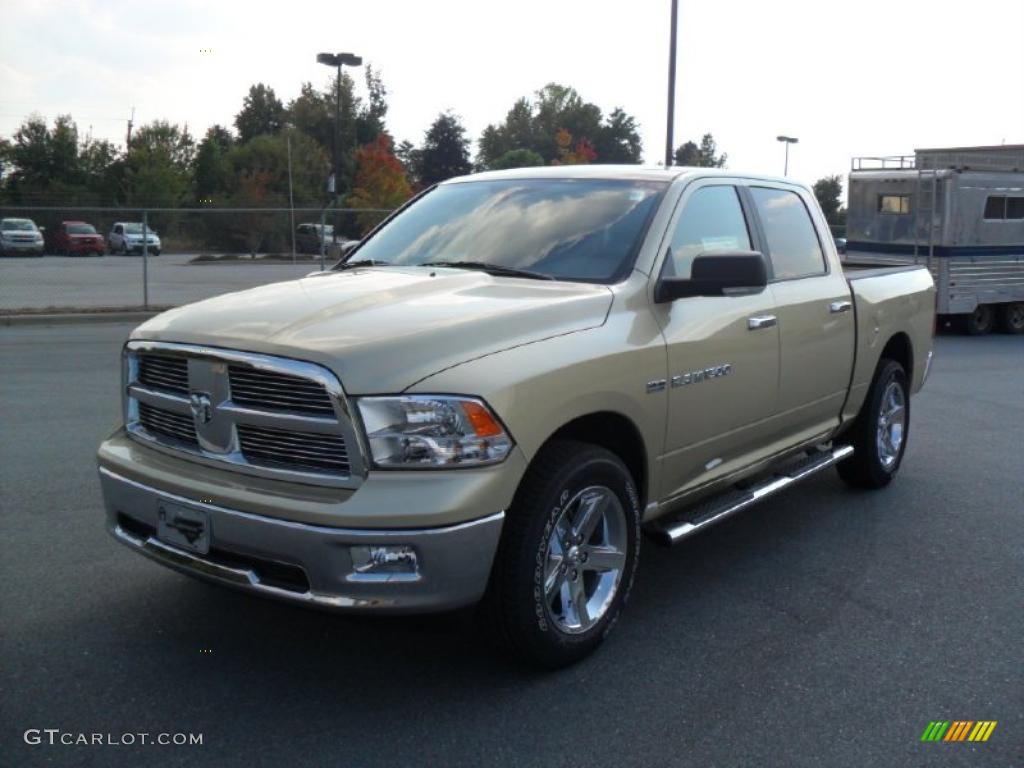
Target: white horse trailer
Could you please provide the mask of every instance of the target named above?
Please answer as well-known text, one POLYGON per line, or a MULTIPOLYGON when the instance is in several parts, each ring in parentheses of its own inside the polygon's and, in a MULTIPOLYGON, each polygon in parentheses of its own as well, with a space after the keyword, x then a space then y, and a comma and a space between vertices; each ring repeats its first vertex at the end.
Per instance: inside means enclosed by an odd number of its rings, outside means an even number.
POLYGON ((927 264, 937 285, 936 310, 940 316, 953 316, 972 333, 986 333, 998 325, 1007 332, 1024 333, 1024 145, 916 151, 915 157, 854 158, 848 188, 847 239, 845 261, 870 264, 927 264))

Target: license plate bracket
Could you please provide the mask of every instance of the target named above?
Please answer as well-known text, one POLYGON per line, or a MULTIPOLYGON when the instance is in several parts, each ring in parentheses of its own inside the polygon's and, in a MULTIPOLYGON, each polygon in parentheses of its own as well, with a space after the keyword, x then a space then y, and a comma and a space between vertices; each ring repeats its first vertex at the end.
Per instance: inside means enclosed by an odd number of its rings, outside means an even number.
POLYGON ((192 552, 205 555, 209 553, 211 529, 209 512, 203 508, 163 499, 159 499, 157 505, 158 517, 157 538, 164 543, 192 552))

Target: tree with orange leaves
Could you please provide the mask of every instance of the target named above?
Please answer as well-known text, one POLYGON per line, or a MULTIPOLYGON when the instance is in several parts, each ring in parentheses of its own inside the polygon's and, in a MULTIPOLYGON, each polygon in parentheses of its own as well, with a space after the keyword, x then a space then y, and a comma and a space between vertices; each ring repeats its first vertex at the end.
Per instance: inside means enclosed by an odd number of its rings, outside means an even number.
MULTIPOLYGON (((412 191, 404 167, 392 151, 392 139, 383 132, 375 141, 360 148, 357 153, 357 169, 354 189, 345 202, 347 207, 361 209, 395 209, 411 197, 412 191)), ((368 210, 357 217, 361 236, 365 234, 384 218, 386 214, 383 210, 368 210)))

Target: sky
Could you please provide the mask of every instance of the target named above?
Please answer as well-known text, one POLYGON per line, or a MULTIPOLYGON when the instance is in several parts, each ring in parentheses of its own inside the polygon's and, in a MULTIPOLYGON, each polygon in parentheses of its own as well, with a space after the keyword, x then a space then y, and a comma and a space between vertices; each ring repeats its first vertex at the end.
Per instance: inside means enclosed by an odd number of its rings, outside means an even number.
MULTIPOLYGON (((195 136, 214 123, 231 125, 250 83, 266 82, 286 104, 306 80, 322 87, 330 71, 314 61, 317 51, 353 51, 380 71, 388 92, 387 128, 396 139, 420 143, 426 129, 441 110, 454 110, 475 140, 487 124, 501 121, 513 102, 552 81, 571 86, 607 113, 619 105, 639 121, 647 163, 664 158, 670 0, 518 0, 513 4, 481 0, 235 1, 3 0, 0 9, 0 136, 9 137, 28 114, 72 114, 81 132, 122 143, 133 106, 137 126, 158 118, 186 124, 195 136)), ((784 148, 775 138, 783 133, 800 139, 790 153, 789 175, 805 181, 848 171, 852 156, 906 154, 919 147, 1024 143, 1024 0, 965 3, 960 0, 679 0, 675 145, 711 131, 733 170, 781 174, 784 148)))

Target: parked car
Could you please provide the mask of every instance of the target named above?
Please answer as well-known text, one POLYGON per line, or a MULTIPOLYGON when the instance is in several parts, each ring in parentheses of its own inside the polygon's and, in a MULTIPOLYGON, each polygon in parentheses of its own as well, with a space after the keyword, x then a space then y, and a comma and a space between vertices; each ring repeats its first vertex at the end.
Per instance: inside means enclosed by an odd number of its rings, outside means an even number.
MULTIPOLYGON (((321 235, 321 225, 314 223, 301 223, 296 228, 296 250, 300 253, 318 254, 321 250, 321 245, 324 239, 321 235)), ((326 225, 323 227, 327 242, 333 240, 333 233, 334 229, 332 225, 326 225)))
MULTIPOLYGON (((107 237, 108 252, 126 255, 130 253, 143 253, 143 224, 138 222, 115 222, 112 227, 107 237)), ((146 243, 149 254, 159 256, 161 249, 161 243, 158 235, 153 229, 148 229, 146 236, 146 243)))
POLYGON ((101 257, 105 252, 104 239, 97 232, 93 225, 80 221, 63 221, 52 233, 50 239, 50 251, 64 256, 93 254, 101 257))
POLYGON ((43 233, 31 219, 21 218, 3 218, 0 222, 0 256, 21 255, 42 256, 45 250, 43 233))
POLYGON ((906 449, 911 399, 929 376, 935 289, 928 269, 916 266, 843 271, 816 197, 806 185, 732 171, 624 166, 560 166, 485 173, 441 182, 376 231, 331 272, 210 299, 157 316, 133 330, 123 353, 124 425, 100 445, 98 457, 108 529, 119 542, 165 566, 254 593, 312 606, 375 613, 438 611, 476 603, 490 636, 522 658, 553 668, 576 661, 599 646, 617 622, 637 572, 642 530, 665 545, 682 540, 832 465, 849 485, 877 490, 894 480, 906 449))

